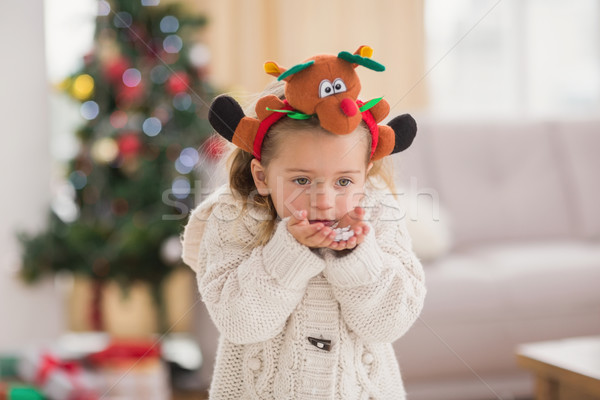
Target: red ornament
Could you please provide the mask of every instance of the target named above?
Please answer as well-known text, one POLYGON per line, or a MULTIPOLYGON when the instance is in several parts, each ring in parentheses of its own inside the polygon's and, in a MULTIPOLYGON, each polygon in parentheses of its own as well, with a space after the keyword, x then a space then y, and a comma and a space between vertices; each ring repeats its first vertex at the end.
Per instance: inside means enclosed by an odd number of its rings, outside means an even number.
POLYGON ((206 140, 203 145, 202 150, 208 159, 214 160, 218 160, 222 156, 225 151, 225 145, 224 140, 220 139, 217 135, 213 135, 206 140))
POLYGON ((128 119, 128 114, 121 110, 116 110, 110 115, 109 120, 111 124, 115 129, 119 129, 124 128, 127 123, 128 119))
POLYGON ((133 87, 129 87, 125 85, 121 82, 121 83, 118 87, 116 97, 116 102, 119 107, 127 107, 131 105, 136 104, 144 99, 145 95, 145 87, 142 81, 137 85, 133 87))
POLYGON ((162 40, 159 45, 160 49, 158 52, 158 59, 163 63, 167 65, 172 65, 176 63, 179 59, 179 53, 168 53, 162 49, 162 40))
POLYGON ((139 136, 136 132, 128 132, 130 133, 125 133, 120 136, 117 141, 120 155, 125 158, 138 155, 141 148, 141 144, 139 136))
POLYGON ((124 72, 130 67, 130 63, 125 58, 121 57, 113 60, 107 63, 104 70, 104 74, 109 82, 113 84, 118 84, 122 83, 122 77, 124 72))
POLYGON ((173 74, 169 77, 166 83, 166 90, 172 95, 176 95, 177 93, 184 92, 187 90, 190 84, 190 78, 188 74, 184 72, 180 71, 173 74))

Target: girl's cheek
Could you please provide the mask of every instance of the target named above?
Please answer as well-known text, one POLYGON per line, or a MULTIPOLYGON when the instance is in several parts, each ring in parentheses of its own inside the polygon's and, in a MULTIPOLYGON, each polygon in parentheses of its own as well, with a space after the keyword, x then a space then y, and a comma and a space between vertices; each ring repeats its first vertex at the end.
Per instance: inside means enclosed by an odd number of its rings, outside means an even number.
POLYGON ((337 198, 336 206, 339 215, 344 215, 356 207, 359 203, 360 197, 349 194, 341 195, 337 198))
MULTIPOLYGON (((311 208, 307 199, 305 196, 300 196, 293 200, 292 204, 294 209, 299 210, 306 210, 310 213, 311 208)), ((309 219, 311 219, 310 217, 309 215, 309 219)))

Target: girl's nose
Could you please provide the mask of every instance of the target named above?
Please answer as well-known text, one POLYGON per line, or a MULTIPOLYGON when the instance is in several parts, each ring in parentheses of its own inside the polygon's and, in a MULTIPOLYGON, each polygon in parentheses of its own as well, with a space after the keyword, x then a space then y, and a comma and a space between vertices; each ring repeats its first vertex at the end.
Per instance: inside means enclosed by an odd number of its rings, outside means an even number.
POLYGON ((319 210, 327 210, 333 208, 335 201, 335 195, 334 191, 326 188, 321 187, 317 187, 312 191, 311 196, 311 206, 319 210))

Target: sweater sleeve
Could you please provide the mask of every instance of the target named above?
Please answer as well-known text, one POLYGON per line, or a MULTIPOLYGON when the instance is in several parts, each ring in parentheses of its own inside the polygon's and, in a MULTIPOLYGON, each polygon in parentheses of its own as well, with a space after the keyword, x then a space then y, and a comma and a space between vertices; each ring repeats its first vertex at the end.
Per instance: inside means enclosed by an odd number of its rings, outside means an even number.
POLYGON ((252 236, 241 220, 230 217, 235 210, 232 205, 219 205, 207 221, 198 261, 206 266, 204 274, 198 277, 199 290, 212 318, 222 335, 232 342, 238 344, 244 344, 268 340, 277 335, 283 328, 287 319, 301 300, 310 279, 321 272, 325 266, 324 260, 296 240, 287 229, 287 218, 279 222, 271 239, 265 246, 252 247, 251 242, 252 236))
POLYGON ((365 341, 376 342, 393 342, 405 333, 416 320, 422 308, 425 295, 424 274, 421 264, 412 251, 410 241, 399 208, 390 207, 388 202, 386 215, 373 223, 369 233, 363 242, 351 251, 343 255, 330 251, 325 252, 326 267, 323 273, 334 288, 335 295, 340 304, 342 315, 349 328, 365 341))

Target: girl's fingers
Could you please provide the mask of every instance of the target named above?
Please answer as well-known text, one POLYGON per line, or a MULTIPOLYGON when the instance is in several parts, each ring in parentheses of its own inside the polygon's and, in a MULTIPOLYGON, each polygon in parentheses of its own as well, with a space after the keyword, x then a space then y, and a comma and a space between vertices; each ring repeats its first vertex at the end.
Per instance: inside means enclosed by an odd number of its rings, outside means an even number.
POLYGON ((334 232, 320 223, 316 224, 309 224, 305 226, 300 225, 296 228, 301 238, 300 242, 309 247, 325 247, 329 240, 329 236, 334 232))
POLYGON ((307 219, 307 214, 306 210, 301 210, 295 213, 290 217, 289 224, 293 228, 294 236, 303 244, 310 247, 317 248, 325 247, 337 250, 351 249, 364 241, 364 237, 369 233, 369 226, 361 220, 365 212, 361 207, 357 207, 347 213, 345 217, 341 220, 339 226, 347 226, 354 231, 354 236, 344 241, 334 241, 336 234, 335 230, 328 227, 321 223, 310 224, 307 219))
POLYGON ((310 224, 307 226, 302 228, 306 236, 304 237, 308 240, 320 240, 322 236, 327 234, 327 230, 326 228, 324 229, 323 225, 319 223, 320 224, 310 224))
POLYGON ((351 226, 353 227, 359 224, 363 223, 363 219, 365 215, 365 210, 360 207, 356 207, 347 213, 340 219, 339 226, 343 227, 347 226, 351 226))
POLYGON ((289 224, 292 225, 296 225, 306 221, 307 214, 307 210, 301 210, 294 212, 290 217, 289 224))
POLYGON ((327 247, 330 243, 335 237, 335 233, 332 229, 325 227, 319 231, 314 235, 313 234, 312 238, 314 241, 314 246, 317 247, 327 247))
POLYGON ((351 219, 353 222, 360 221, 364 218, 365 212, 365 210, 361 207, 357 206, 348 213, 348 215, 351 219))
POLYGON ((362 220, 365 214, 365 209, 359 206, 356 206, 352 211, 354 216, 362 220))
POLYGON ((357 245, 357 241, 356 237, 353 237, 348 240, 347 245, 348 248, 352 248, 356 246, 357 245))

